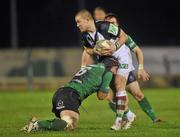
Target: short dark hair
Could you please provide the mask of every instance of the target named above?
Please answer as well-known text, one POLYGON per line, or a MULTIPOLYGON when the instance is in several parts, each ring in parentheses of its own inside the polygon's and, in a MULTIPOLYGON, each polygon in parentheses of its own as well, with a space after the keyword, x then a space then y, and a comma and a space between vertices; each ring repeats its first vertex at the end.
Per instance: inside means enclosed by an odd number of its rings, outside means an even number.
POLYGON ((112 13, 107 13, 105 17, 105 20, 111 18, 115 18, 118 24, 119 25, 120 25, 120 21, 118 16, 116 14, 112 13))
POLYGON ((105 14, 106 12, 105 8, 99 6, 95 8, 94 11, 95 13, 96 10, 100 10, 104 12, 105 14))
POLYGON ((120 64, 117 58, 113 56, 107 56, 103 58, 102 63, 104 63, 107 70, 109 70, 114 66, 120 67, 119 66, 120 64))

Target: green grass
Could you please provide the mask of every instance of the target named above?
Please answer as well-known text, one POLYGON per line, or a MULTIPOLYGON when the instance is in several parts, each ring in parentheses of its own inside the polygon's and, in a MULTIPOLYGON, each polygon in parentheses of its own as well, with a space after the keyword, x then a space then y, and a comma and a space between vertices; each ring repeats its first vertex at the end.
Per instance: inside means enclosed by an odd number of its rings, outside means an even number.
POLYGON ((79 124, 77 128, 72 132, 48 132, 50 131, 43 132, 39 132, 28 134, 23 133, 18 130, 27 122, 30 117, 35 116, 41 119, 51 119, 55 117, 51 111, 51 98, 54 92, 0 92, 0 137, 63 137, 114 137, 153 137, 180 137, 180 89, 145 89, 145 94, 151 103, 156 112, 159 117, 166 122, 159 124, 153 124, 143 111, 142 112, 136 101, 130 96, 130 108, 137 114, 137 118, 133 125, 131 129, 124 131, 125 130, 116 132, 110 130, 110 126, 114 123, 114 113, 110 111, 106 101, 98 101, 95 95, 90 96, 88 99, 83 102, 83 106, 87 109, 88 113, 87 113, 81 108, 81 112, 79 124))

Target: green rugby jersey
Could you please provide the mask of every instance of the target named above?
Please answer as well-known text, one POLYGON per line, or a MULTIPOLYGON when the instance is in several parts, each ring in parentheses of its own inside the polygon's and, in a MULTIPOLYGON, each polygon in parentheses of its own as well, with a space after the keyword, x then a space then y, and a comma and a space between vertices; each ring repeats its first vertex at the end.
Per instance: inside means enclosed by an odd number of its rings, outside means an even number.
POLYGON ((108 93, 109 89, 109 85, 112 79, 112 72, 108 71, 105 70, 105 68, 104 64, 100 63, 96 64, 90 65, 84 68, 83 68, 78 72, 77 72, 73 78, 69 83, 65 85, 65 87, 69 87, 75 89, 79 95, 82 102, 82 100, 83 100, 90 95, 95 92, 100 91, 108 93))

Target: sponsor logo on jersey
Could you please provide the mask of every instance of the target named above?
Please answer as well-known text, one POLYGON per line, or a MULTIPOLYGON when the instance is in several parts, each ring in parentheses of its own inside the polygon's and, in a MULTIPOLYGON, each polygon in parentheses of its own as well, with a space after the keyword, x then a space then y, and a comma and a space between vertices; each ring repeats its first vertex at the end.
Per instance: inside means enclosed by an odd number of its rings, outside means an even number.
POLYGON ((59 100, 57 104, 56 109, 59 110, 63 108, 65 108, 64 104, 62 100, 59 100))
POLYGON ((108 33, 110 33, 116 36, 118 33, 118 27, 112 24, 109 25, 108 33))
POLYGON ((128 64, 120 64, 120 68, 123 69, 128 69, 128 64))

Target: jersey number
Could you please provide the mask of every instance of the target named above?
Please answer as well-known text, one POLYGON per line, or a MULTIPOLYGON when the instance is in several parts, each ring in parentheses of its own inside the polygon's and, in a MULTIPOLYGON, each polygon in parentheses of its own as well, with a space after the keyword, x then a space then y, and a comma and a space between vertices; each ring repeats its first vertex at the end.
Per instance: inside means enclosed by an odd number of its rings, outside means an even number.
POLYGON ((72 80, 72 81, 76 81, 77 82, 82 83, 82 79, 87 75, 85 75, 87 71, 91 69, 93 67, 88 67, 90 66, 83 68, 78 72, 76 73, 72 80))

